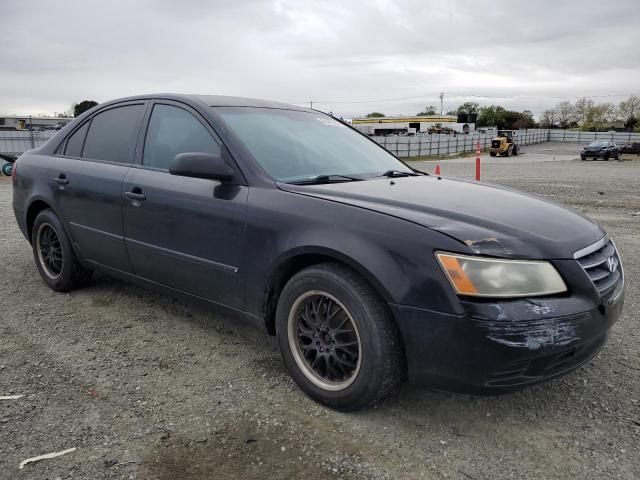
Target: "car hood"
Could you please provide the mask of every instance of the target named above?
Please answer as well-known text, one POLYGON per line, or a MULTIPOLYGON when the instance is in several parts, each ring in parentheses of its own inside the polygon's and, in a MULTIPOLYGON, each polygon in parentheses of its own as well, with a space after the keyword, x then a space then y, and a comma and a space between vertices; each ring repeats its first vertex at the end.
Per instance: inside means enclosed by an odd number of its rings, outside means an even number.
POLYGON ((585 150, 590 151, 599 151, 605 148, 606 147, 600 146, 596 146, 598 147, 585 147, 585 150))
POLYGON ((419 176, 317 185, 301 185, 279 184, 279 188, 290 192, 342 203, 386 214, 421 225, 445 234, 462 242, 461 251, 469 249, 472 253, 512 258, 559 259, 573 258, 575 252, 597 241, 605 235, 604 231, 594 222, 571 209, 537 197, 494 185, 428 176, 419 176))

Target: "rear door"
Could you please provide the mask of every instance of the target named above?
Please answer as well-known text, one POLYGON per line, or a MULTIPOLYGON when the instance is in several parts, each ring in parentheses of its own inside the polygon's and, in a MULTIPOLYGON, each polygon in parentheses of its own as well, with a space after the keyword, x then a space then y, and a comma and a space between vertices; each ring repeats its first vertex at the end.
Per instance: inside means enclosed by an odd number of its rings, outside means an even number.
POLYGON ((248 188, 240 183, 229 184, 213 180, 174 176, 169 173, 169 164, 176 154, 188 152, 204 152, 229 157, 224 147, 209 125, 192 109, 179 103, 166 101, 154 103, 147 122, 143 149, 135 166, 127 174, 124 184, 125 203, 123 209, 124 230, 128 252, 136 275, 173 288, 234 308, 243 308, 242 281, 242 267, 245 238, 245 222, 248 188))
POLYGON ((56 207, 66 224, 77 252, 87 260, 126 272, 132 272, 125 245, 122 221, 122 193, 123 181, 133 162, 135 146, 145 108, 145 102, 117 104, 100 111, 77 128, 61 145, 54 167, 48 170, 50 184, 54 194, 56 207))

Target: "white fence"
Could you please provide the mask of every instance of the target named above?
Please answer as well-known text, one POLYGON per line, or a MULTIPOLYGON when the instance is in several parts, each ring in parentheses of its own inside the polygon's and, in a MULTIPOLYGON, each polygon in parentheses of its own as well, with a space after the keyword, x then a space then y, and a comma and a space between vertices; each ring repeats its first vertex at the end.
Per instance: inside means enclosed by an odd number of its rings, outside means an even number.
POLYGON ((582 143, 586 144, 597 140, 610 141, 620 144, 624 144, 634 142, 640 142, 640 133, 620 132, 589 132, 569 130, 555 130, 549 130, 549 141, 577 143, 582 143))
POLYGON ((38 131, 0 131, 0 153, 15 155, 18 155, 30 149, 38 147, 42 145, 52 136, 57 132, 52 130, 38 131))
MULTIPOLYGON (((473 132, 469 134, 447 135, 434 134, 419 136, 398 136, 370 137, 392 153, 399 157, 443 156, 475 151, 478 140, 482 149, 488 149, 495 134, 473 132)), ((526 145, 548 141, 549 131, 545 129, 529 129, 516 132, 516 142, 520 145, 526 145)))

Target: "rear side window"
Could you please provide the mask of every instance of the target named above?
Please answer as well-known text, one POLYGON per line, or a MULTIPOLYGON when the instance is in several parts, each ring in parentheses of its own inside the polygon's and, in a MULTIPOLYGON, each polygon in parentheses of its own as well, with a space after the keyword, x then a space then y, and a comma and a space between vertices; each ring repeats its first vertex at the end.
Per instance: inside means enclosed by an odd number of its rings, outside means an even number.
POLYGON ((142 163, 146 166, 169 170, 169 165, 176 154, 188 152, 200 152, 221 155, 221 150, 219 144, 204 126, 190 113, 183 109, 168 105, 158 104, 154 106, 147 131, 142 163))
POLYGON ((89 128, 89 122, 87 122, 78 129, 68 138, 64 153, 66 156, 80 157, 82 153, 82 149, 88 128, 89 128))
POLYGON ((107 110, 94 116, 85 142, 82 156, 87 158, 124 163, 132 163, 132 147, 135 139, 143 109, 143 105, 128 105, 107 110))

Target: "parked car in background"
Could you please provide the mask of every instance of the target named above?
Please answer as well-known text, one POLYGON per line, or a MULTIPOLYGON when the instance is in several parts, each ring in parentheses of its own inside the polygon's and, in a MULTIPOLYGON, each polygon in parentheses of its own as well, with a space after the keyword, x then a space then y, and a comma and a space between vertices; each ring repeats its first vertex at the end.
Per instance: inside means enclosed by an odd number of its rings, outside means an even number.
POLYGON ((429 175, 407 166, 375 142, 348 125, 318 111, 269 101, 217 96, 151 95, 116 100, 95 107, 72 121, 44 145, 20 156, 13 172, 13 206, 18 225, 32 247, 35 264, 44 282, 54 291, 69 291, 88 281, 95 270, 163 292, 226 308, 276 336, 284 362, 297 385, 313 399, 338 410, 361 409, 389 395, 404 378, 434 388, 490 393, 515 390, 568 373, 592 359, 605 343, 610 329, 622 310, 625 279, 616 246, 599 225, 571 209, 505 188, 429 175))
POLYGON ((633 154, 640 155, 640 142, 631 142, 633 143, 628 143, 624 145, 620 148, 620 153, 623 154, 633 154))
POLYGON ((619 160, 620 152, 619 147, 614 142, 604 141, 595 141, 583 148, 580 154, 582 160, 586 160, 590 158, 608 160, 611 158, 619 160))
POLYGON ((6 176, 12 176, 13 166, 17 157, 13 155, 4 154, 0 154, 0 158, 1 172, 6 176))

